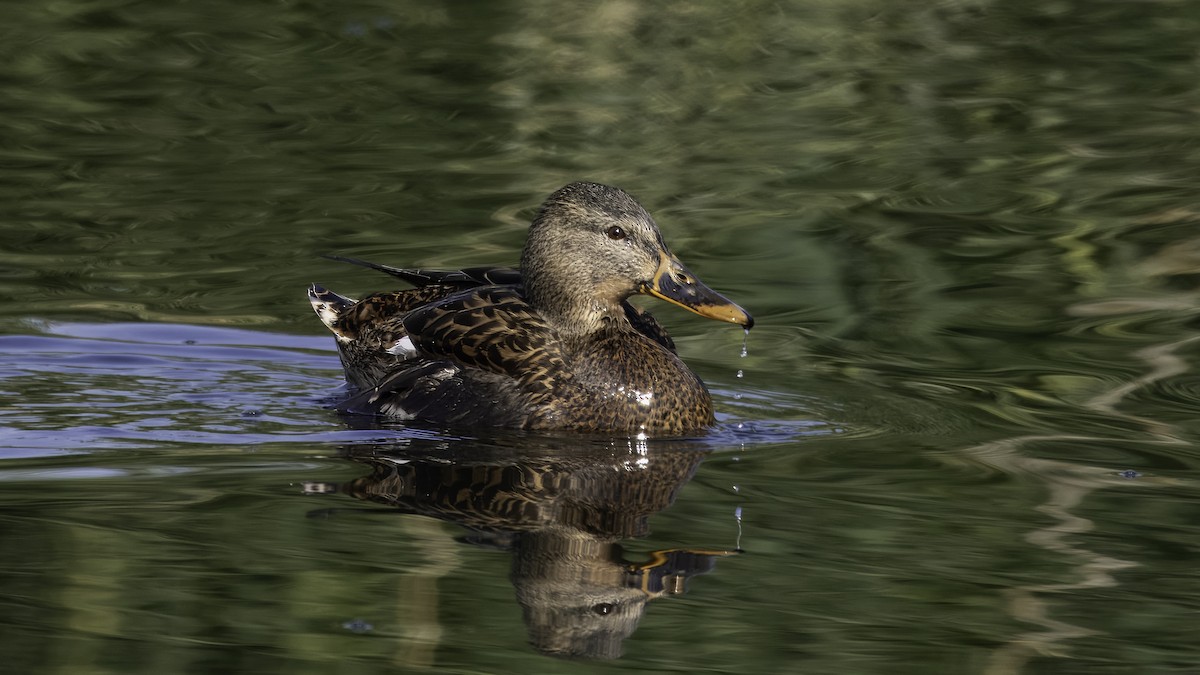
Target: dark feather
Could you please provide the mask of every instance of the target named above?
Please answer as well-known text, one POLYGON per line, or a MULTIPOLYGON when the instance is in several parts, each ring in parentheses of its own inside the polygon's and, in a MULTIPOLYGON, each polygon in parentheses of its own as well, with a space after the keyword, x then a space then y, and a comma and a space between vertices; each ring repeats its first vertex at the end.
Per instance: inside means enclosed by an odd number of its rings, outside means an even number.
POLYGON ((451 286, 462 289, 483 285, 520 285, 521 278, 518 270, 506 267, 474 267, 457 270, 435 270, 399 268, 348 257, 333 255, 324 255, 326 259, 352 264, 380 271, 403 280, 418 287, 433 285, 451 286))

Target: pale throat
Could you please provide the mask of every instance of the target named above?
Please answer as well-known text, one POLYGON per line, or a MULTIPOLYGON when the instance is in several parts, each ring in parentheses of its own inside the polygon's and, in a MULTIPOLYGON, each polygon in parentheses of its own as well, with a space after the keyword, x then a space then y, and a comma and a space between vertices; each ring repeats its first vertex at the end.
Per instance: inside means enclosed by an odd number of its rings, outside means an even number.
POLYGON ((584 335, 596 333, 611 328, 616 321, 625 321, 625 312, 621 304, 622 297, 609 294, 597 294, 579 298, 574 298, 567 302, 539 303, 538 309, 554 326, 555 330, 564 335, 584 335))
POLYGON ((597 332, 611 326, 613 321, 625 321, 625 314, 621 303, 636 291, 633 284, 625 280, 609 279, 598 281, 591 279, 570 279, 571 274, 556 275, 560 280, 569 279, 564 285, 550 286, 550 291, 540 278, 538 272, 544 273, 549 270, 536 270, 526 281, 526 297, 545 318, 552 323, 557 332, 567 335, 584 335, 597 332))

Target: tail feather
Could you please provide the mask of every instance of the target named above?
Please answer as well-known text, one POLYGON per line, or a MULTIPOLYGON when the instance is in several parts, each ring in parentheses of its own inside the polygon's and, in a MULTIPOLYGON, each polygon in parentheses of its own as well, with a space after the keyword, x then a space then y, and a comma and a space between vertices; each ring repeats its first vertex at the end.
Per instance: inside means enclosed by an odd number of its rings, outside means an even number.
POLYGON ((334 334, 339 341, 345 341, 352 338, 345 335, 338 329, 337 324, 343 313, 356 302, 354 299, 342 296, 317 284, 311 284, 308 294, 311 305, 320 319, 334 334))
POLYGON ((430 285, 443 285, 467 288, 488 284, 513 285, 522 282, 519 270, 505 267, 472 267, 459 270, 407 269, 369 262, 359 259, 335 255, 323 255, 327 259, 352 264, 376 270, 404 280, 413 285, 419 287, 430 285))

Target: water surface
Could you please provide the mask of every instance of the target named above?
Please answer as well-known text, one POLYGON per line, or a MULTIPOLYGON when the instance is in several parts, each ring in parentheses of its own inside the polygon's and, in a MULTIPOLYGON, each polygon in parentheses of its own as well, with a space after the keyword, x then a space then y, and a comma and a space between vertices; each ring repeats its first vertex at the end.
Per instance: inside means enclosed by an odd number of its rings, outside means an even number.
POLYGON ((1185 673, 1200 660, 1191 625, 1200 594, 1195 562, 1200 265, 1194 48, 1200 14, 1190 3, 887 2, 551 3, 186 3, 106 2, 26 3, 7 8, 0 114, 0 648, 14 672, 459 672, 1072 673, 1185 673), (648 302, 715 396, 720 425, 706 437, 672 442, 453 431, 341 417, 326 407, 342 390, 336 352, 303 295, 314 280, 351 296, 390 287, 387 277, 320 258, 327 253, 426 267, 515 263, 533 210, 552 189, 582 178, 626 187, 655 214, 673 251, 706 282, 755 314, 746 357, 740 331, 648 302))

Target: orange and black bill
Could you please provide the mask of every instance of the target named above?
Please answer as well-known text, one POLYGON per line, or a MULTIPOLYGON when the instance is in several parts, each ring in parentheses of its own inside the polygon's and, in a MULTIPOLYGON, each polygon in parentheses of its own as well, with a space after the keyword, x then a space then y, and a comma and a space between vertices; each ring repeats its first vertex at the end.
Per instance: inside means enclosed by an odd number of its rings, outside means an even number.
POLYGON ((660 298, 708 318, 735 323, 748 329, 753 326, 754 320, 745 310, 708 287, 687 270, 677 258, 663 250, 660 254, 660 263, 651 281, 642 285, 641 292, 660 298))

